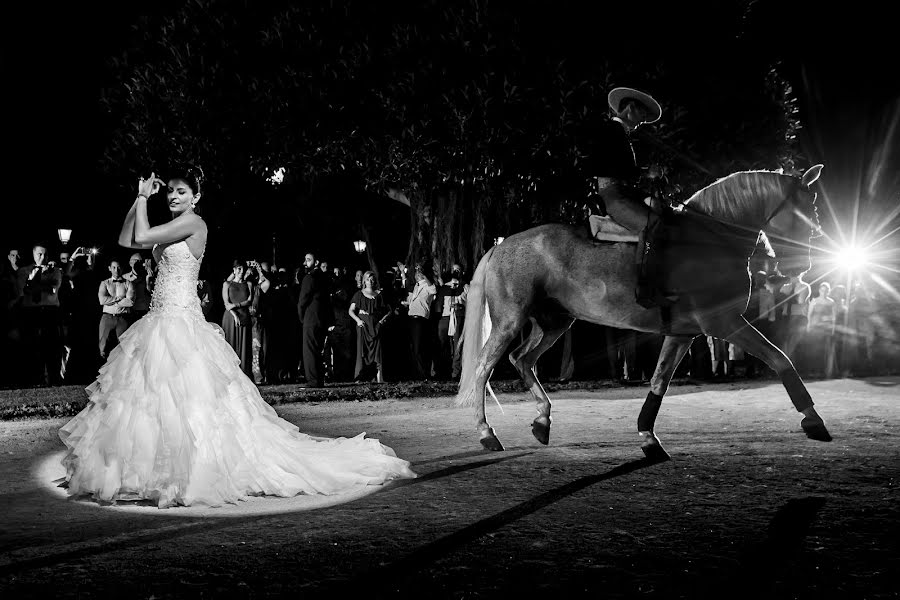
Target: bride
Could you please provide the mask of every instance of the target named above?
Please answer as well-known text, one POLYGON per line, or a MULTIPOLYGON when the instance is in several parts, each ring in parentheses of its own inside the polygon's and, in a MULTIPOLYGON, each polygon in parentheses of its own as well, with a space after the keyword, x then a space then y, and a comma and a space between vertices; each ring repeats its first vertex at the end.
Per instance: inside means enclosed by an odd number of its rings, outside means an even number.
POLYGON ((158 277, 153 291, 150 312, 125 332, 88 390, 89 404, 59 431, 68 451, 64 461, 69 496, 90 496, 104 504, 121 500, 151 500, 160 507, 200 504, 217 506, 257 495, 338 494, 367 485, 379 485, 391 479, 416 477, 407 461, 397 458, 392 449, 360 434, 352 438, 317 438, 299 432, 297 427, 278 417, 240 368, 238 357, 218 330, 204 319, 197 293, 197 279, 209 232, 205 223, 194 210, 201 197, 202 172, 191 168, 168 181, 168 206, 173 218, 166 224, 150 227, 147 216, 147 200, 167 183, 153 175, 139 181, 137 198, 127 215, 118 242, 128 248, 151 248, 158 265, 158 277))

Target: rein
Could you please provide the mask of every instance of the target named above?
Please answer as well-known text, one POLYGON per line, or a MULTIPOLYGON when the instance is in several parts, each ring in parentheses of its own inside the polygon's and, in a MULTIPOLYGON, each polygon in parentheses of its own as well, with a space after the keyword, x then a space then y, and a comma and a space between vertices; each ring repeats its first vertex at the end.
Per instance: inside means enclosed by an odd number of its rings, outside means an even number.
POLYGON ((763 227, 769 224, 771 220, 783 210, 794 197, 797 193, 802 182, 796 178, 792 178, 792 187, 779 204, 772 210, 763 223, 763 227))
POLYGON ((713 216, 694 207, 686 201, 677 201, 676 204, 684 211, 700 218, 714 222, 724 227, 743 230, 749 233, 757 233, 762 230, 781 212, 790 205, 801 184, 800 178, 792 177, 792 185, 779 204, 773 209, 772 209, 758 229, 754 229, 748 226, 735 223, 713 216))

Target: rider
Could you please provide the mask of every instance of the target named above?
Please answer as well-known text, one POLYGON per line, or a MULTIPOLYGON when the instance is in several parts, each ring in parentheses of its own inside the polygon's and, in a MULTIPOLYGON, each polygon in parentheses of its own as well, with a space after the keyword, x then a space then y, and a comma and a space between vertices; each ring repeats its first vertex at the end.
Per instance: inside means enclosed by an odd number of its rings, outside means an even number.
POLYGON ((584 173, 588 176, 591 189, 602 201, 606 213, 620 224, 637 233, 646 226, 649 207, 649 195, 635 187, 640 173, 630 138, 632 132, 644 123, 654 123, 661 118, 661 108, 658 102, 646 93, 628 87, 616 87, 608 93, 608 104, 614 116, 601 122, 598 130, 593 131, 584 173))
POLYGON ((593 210, 609 216, 617 223, 640 235, 639 273, 636 294, 638 303, 647 306, 670 303, 673 299, 657 297, 644 252, 649 251, 644 231, 650 223, 650 216, 653 201, 648 194, 636 187, 640 171, 637 165, 630 137, 632 132, 645 123, 654 123, 660 119, 662 110, 658 102, 648 94, 629 87, 616 87, 608 93, 608 104, 614 116, 603 121, 596 130, 591 132, 588 155, 583 172, 589 178, 589 186, 593 194, 593 210))

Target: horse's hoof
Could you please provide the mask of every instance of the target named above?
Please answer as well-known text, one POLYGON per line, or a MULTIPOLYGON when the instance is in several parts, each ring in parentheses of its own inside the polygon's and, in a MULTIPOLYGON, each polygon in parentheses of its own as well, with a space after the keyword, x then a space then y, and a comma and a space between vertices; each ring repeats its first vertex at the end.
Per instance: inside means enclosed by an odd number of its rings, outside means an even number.
POLYGON ((818 441, 829 442, 833 439, 824 424, 824 422, 819 419, 810 419, 809 417, 805 417, 801 422, 801 426, 807 437, 818 441))
POLYGON ((544 445, 548 445, 549 441, 550 425, 545 425, 535 420, 532 424, 532 433, 537 441, 544 445))
POLYGON ((641 448, 647 459, 653 462, 663 462, 671 460, 670 456, 661 445, 657 444, 644 446, 641 448))
POLYGON ((671 460, 670 455, 666 452, 658 438, 651 433, 649 434, 641 433, 645 438, 645 442, 642 444, 641 448, 647 459, 655 463, 658 462, 663 462, 671 460))
POLYGON ((501 451, 505 450, 502 444, 496 436, 493 429, 489 429, 487 436, 481 438, 480 442, 485 449, 492 451, 501 451))

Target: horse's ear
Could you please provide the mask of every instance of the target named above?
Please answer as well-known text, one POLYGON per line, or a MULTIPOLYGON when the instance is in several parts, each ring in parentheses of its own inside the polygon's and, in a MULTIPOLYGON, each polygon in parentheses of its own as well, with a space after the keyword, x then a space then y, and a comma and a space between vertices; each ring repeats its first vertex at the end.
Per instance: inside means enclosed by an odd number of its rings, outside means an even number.
POLYGON ((817 164, 807 170, 802 176, 801 183, 807 187, 811 186, 811 185, 817 181, 824 166, 823 164, 817 164))

